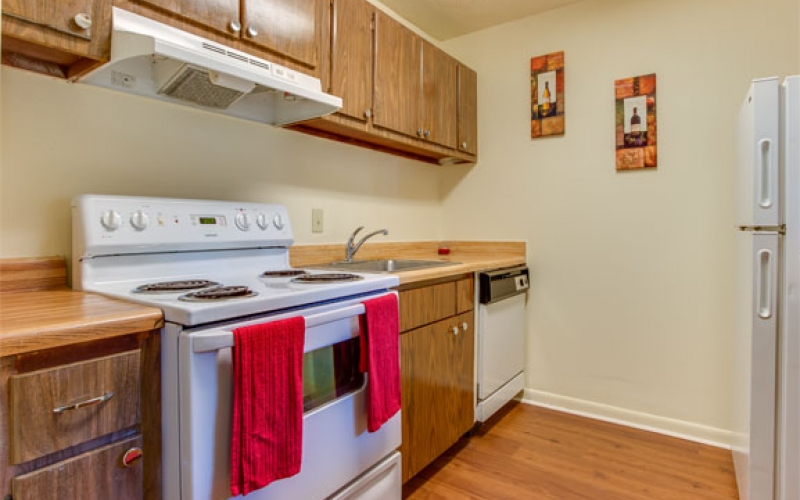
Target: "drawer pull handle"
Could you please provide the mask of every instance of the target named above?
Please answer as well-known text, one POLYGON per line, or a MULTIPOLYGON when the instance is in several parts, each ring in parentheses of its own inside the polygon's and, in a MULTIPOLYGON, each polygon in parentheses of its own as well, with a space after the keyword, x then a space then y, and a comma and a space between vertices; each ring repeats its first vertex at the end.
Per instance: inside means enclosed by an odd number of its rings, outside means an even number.
POLYGON ((133 466, 138 461, 143 457, 143 452, 141 448, 135 447, 130 449, 125 452, 122 458, 122 464, 125 468, 129 468, 133 466))
POLYGON ((76 403, 72 405, 63 406, 53 409, 53 413, 60 414, 66 411, 75 410, 86 407, 93 406, 100 404, 109 400, 114 397, 114 392, 109 391, 101 396, 93 398, 76 403))

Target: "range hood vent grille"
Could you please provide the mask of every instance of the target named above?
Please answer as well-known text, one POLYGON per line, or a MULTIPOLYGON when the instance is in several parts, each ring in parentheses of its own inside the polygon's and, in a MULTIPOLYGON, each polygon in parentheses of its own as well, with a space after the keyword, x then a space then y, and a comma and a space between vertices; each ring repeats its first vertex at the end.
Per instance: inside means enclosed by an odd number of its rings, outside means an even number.
POLYGON ((187 66, 158 92, 158 93, 174 98, 206 107, 218 109, 226 109, 246 93, 214 84, 210 80, 208 72, 191 66, 187 66))

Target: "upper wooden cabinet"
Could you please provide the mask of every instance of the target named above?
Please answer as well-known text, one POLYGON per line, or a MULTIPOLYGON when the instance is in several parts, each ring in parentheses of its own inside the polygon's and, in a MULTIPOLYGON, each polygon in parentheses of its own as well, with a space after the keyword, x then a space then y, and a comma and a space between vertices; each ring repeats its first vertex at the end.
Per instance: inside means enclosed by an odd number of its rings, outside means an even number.
POLYGON ((137 2, 151 5, 193 21, 204 26, 256 45, 315 69, 319 63, 323 0, 136 0, 137 2))
POLYGON ((208 27, 221 31, 238 34, 241 30, 240 9, 240 0, 137 0, 138 2, 151 5, 186 18, 208 27))
POLYGON ((331 35, 332 39, 330 61, 330 85, 329 92, 342 98, 343 104, 339 114, 365 123, 370 118, 372 111, 373 74, 372 69, 372 24, 375 8, 364 0, 336 0, 333 4, 331 35))
POLYGON ((63 1, 41 0, 5 0, 2 5, 3 14, 41 26, 46 27, 73 36, 91 39, 92 32, 91 25, 95 0, 67 0, 63 1))
POLYGON ((456 95, 457 85, 457 61, 439 49, 424 40, 385 14, 378 12, 375 17, 375 82, 374 125, 380 127, 456 149, 457 103, 456 95))
POLYGON ((110 47, 110 30, 111 0, 4 0, 2 4, 2 57, 5 64, 64 78, 72 78, 84 73, 108 59, 110 47))
POLYGON ((422 124, 419 116, 420 110, 421 70, 421 38, 384 13, 376 11, 375 20, 375 64, 374 109, 373 122, 375 126, 392 130, 410 136, 422 137, 422 124))
POLYGON ((459 151, 477 156, 477 73, 462 64, 458 64, 458 136, 457 143, 459 151))
MULTIPOLYGON (((290 127, 304 132, 432 163, 446 164, 475 162, 474 139, 464 138, 470 148, 459 148, 459 108, 476 108, 475 103, 465 102, 476 97, 474 92, 459 94, 458 62, 365 0, 331 0, 331 7, 324 27, 330 34, 330 51, 324 51, 320 66, 320 78, 329 92, 342 98, 343 106, 337 113, 290 127)), ((465 124, 471 114, 465 113, 465 124)))
POLYGON ((446 53, 427 42, 422 41, 422 93, 420 103, 421 124, 424 138, 449 148, 456 148, 457 130, 457 74, 458 62, 446 53))

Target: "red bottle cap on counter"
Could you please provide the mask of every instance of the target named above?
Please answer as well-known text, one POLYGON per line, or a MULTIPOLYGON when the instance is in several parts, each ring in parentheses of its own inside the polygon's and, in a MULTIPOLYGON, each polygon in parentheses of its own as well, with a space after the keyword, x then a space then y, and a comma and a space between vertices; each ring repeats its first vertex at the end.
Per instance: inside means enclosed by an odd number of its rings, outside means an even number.
POLYGON ((438 250, 438 255, 449 255, 450 253, 450 248, 446 247, 439 247, 438 250))

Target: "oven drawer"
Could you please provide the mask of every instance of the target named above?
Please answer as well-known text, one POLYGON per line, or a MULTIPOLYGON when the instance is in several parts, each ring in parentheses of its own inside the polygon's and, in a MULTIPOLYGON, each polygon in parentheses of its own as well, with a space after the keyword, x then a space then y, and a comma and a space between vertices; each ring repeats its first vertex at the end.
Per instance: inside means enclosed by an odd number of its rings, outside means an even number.
POLYGON ((15 464, 25 462, 113 432, 137 425, 140 419, 140 351, 136 350, 100 358, 13 376, 9 378, 9 429, 10 463, 15 464))
POLYGON ((104 499, 125 500, 141 500, 143 496, 143 459, 133 459, 124 467, 122 457, 134 455, 142 446, 142 436, 135 436, 130 439, 91 451, 70 459, 59 462, 39 470, 13 478, 12 482, 13 500, 104 499))
POLYGON ((402 495, 401 455, 397 451, 374 466, 342 490, 328 500, 400 500, 402 495))

